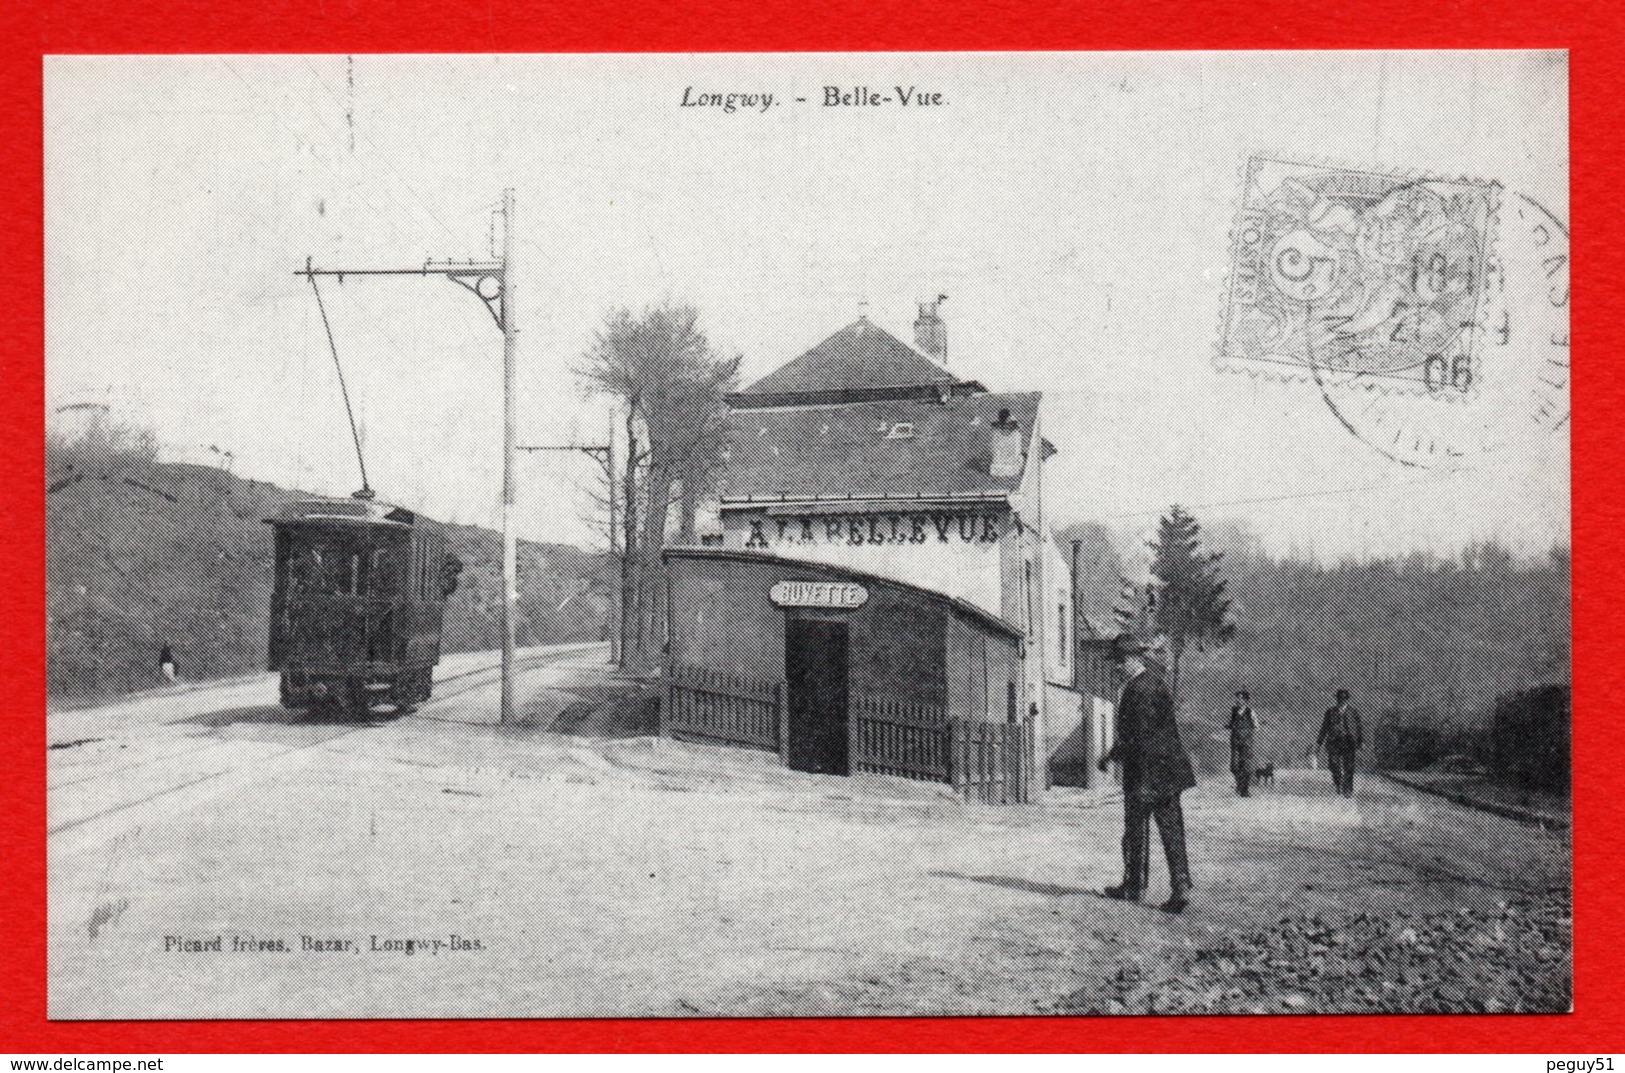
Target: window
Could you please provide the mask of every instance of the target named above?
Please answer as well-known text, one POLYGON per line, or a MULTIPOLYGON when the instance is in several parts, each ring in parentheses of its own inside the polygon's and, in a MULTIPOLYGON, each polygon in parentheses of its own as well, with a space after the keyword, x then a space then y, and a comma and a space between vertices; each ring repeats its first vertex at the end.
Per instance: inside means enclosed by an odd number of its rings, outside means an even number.
POLYGON ((387 598, 395 596, 401 583, 401 535, 393 533, 371 533, 346 529, 323 529, 312 527, 295 533, 290 548, 289 581, 290 592, 311 596, 365 596, 371 594, 387 598))
POLYGON ((367 575, 369 592, 376 596, 395 596, 400 583, 398 560, 391 548, 385 547, 373 548, 371 563, 367 575))

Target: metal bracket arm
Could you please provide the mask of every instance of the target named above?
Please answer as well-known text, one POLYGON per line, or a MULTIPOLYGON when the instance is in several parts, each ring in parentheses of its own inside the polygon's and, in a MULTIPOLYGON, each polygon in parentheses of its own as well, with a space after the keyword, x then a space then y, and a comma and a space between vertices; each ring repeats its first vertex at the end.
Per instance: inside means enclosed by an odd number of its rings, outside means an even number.
POLYGON ((480 299, 491 314, 500 331, 506 331, 506 309, 501 267, 493 269, 459 270, 442 270, 442 274, 480 299))
POLYGON ((504 287, 505 267, 504 262, 444 262, 426 261, 421 268, 401 269, 315 269, 308 257, 306 267, 294 274, 307 277, 328 276, 336 277, 341 285, 345 276, 406 275, 441 275, 474 294, 487 308, 500 330, 506 331, 505 291, 504 287))

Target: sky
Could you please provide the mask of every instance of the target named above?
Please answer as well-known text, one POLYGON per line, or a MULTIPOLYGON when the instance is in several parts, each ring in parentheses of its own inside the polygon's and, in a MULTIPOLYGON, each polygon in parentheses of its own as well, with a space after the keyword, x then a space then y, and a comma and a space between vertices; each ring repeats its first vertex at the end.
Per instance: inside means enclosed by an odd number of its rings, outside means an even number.
MULTIPOLYGON (((742 357, 746 382, 801 354, 860 313, 909 342, 918 300, 944 293, 951 371, 995 389, 1044 391, 1051 521, 1102 520, 1129 538, 1149 530, 1170 502, 1249 528, 1268 549, 1330 558, 1453 550, 1490 538, 1532 554, 1569 539, 1567 430, 1538 426, 1505 397, 1451 412, 1413 399, 1392 403, 1423 422, 1437 414, 1496 432, 1498 451, 1447 470, 1402 466, 1349 433, 1312 384, 1261 379, 1214 368, 1243 164, 1257 151, 1406 174, 1482 177, 1568 218, 1567 69, 1563 53, 1397 53, 48 57, 45 67, 47 406, 105 400, 117 418, 154 429, 169 458, 213 462, 229 451, 235 473, 318 492, 344 494, 360 486, 327 336, 301 266, 416 267, 427 258, 488 258, 500 237, 492 210, 513 187, 520 443, 602 442, 611 415, 606 401, 585 396, 574 370, 610 308, 691 302, 715 344, 742 357), (772 108, 683 107, 684 97, 733 92, 775 95, 772 108), (893 96, 885 106, 825 106, 829 86, 893 96), (892 87, 942 94, 940 105, 899 105, 892 87)), ((369 475, 380 496, 448 521, 494 525, 499 517, 502 338, 480 302, 442 278, 389 277, 326 283, 322 292, 364 437, 369 475)), ((535 453, 519 460, 518 529, 527 538, 591 543, 590 459, 535 453)))

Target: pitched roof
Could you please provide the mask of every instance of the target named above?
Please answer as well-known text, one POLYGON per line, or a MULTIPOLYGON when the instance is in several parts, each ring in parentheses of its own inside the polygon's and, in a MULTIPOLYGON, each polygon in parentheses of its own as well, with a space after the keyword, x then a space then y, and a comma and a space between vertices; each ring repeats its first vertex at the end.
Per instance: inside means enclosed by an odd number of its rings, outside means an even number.
POLYGON ((1041 395, 1037 393, 957 395, 943 402, 894 399, 829 406, 738 408, 728 414, 729 453, 722 492, 725 506, 744 500, 838 500, 854 497, 912 500, 923 498, 1011 493, 1022 477, 992 475, 994 424, 1004 410, 1019 432, 1022 458, 1028 454, 1041 395))
POLYGON ((888 389, 915 388, 942 385, 970 385, 862 316, 807 351, 734 395, 735 402, 744 405, 768 405, 770 401, 793 402, 842 401, 855 398, 874 397, 888 389))

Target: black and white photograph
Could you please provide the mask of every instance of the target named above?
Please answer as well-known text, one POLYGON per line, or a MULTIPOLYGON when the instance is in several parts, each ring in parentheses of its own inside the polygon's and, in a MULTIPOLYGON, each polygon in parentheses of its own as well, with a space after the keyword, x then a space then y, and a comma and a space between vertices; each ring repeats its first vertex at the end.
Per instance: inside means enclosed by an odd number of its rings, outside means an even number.
POLYGON ((47 56, 44 61, 47 1008, 54 1021, 411 1018, 628 1018, 1569 1013, 1572 978, 1568 55, 1562 51, 47 56))

